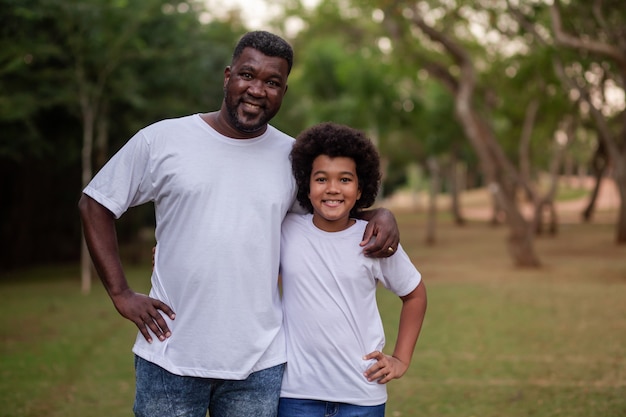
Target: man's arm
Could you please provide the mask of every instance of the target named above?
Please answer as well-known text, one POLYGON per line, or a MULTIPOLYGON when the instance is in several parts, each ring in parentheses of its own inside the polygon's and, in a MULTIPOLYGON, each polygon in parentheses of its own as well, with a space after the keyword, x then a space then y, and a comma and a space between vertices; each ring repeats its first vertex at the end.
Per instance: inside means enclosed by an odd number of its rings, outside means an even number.
POLYGON ((364 246, 364 254, 369 257, 383 258, 388 257, 394 254, 399 244, 399 231, 396 220, 393 214, 390 210, 383 208, 378 208, 359 212, 359 218, 368 221, 360 246, 364 246))
POLYGON ((162 302, 142 294, 136 293, 130 288, 124 273, 119 253, 114 216, 109 210, 87 195, 83 194, 79 202, 79 210, 86 242, 93 262, 100 278, 116 308, 122 316, 135 323, 146 340, 151 343, 152 339, 148 328, 162 341, 171 335, 170 331, 159 310, 166 314, 173 320, 175 315, 171 308, 162 302))

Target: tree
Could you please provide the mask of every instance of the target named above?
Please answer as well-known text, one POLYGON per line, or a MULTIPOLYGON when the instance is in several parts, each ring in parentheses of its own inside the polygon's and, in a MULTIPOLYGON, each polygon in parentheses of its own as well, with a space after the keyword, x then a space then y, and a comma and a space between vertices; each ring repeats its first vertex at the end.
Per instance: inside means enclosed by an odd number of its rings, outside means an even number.
POLYGON ((619 2, 573 2, 566 7, 556 0, 550 8, 551 26, 554 38, 558 45, 588 54, 593 57, 589 66, 583 68, 577 60, 566 65, 556 62, 554 67, 568 90, 577 93, 581 102, 585 103, 589 116, 595 123, 599 137, 612 165, 612 170, 620 197, 616 235, 616 243, 626 246, 626 106, 623 101, 626 79, 626 12, 619 2), (613 107, 608 96, 614 89, 621 90, 622 96, 621 109, 613 107), (566 9, 569 20, 568 28, 563 25, 562 9, 566 9))
POLYGON ((426 22, 425 17, 437 14, 434 9, 422 8, 426 3, 418 3, 397 1, 384 10, 386 26, 390 35, 406 54, 411 54, 418 63, 450 90, 454 97, 456 114, 473 148, 477 155, 490 190, 505 213, 510 232, 508 243, 509 251, 516 265, 526 267, 539 267, 539 261, 535 253, 533 243, 533 233, 530 225, 523 216, 516 202, 516 187, 524 185, 517 170, 507 157, 497 138, 488 114, 489 108, 480 100, 479 81, 475 61, 470 52, 470 48, 477 48, 476 44, 463 45, 460 40, 452 37, 454 23, 447 27, 446 22, 440 20, 438 28, 426 22), (412 46, 425 40, 416 38, 416 29, 437 46, 428 51, 419 52, 412 46))
MULTIPOLYGON (((384 41, 371 28, 375 22, 359 18, 358 14, 346 16, 343 9, 332 1, 322 1, 315 10, 303 13, 301 8, 287 9, 286 21, 293 12, 304 21, 305 28, 292 39, 296 55, 296 64, 290 78, 290 91, 297 91, 297 95, 288 93, 283 104, 283 109, 277 118, 276 126, 294 135, 311 124, 330 120, 363 130, 375 141, 381 153, 384 167, 389 167, 387 161, 394 156, 388 151, 397 145, 396 140, 405 143, 406 138, 415 136, 415 132, 406 133, 413 122, 414 109, 419 106, 402 86, 403 80, 398 80, 393 59, 389 55, 384 41)), ((385 187, 394 185, 384 173, 385 187)))
POLYGON ((624 102, 624 85, 626 78, 626 13, 617 2, 592 1, 588 2, 574 1, 564 5, 556 0, 551 6, 538 4, 533 7, 527 4, 516 6, 507 1, 513 16, 539 47, 552 46, 552 59, 553 71, 561 81, 563 94, 578 106, 579 117, 582 121, 591 120, 595 126, 599 142, 592 161, 597 180, 590 204, 582 215, 588 218, 603 174, 607 167, 607 160, 611 164, 620 197, 620 204, 616 229, 616 240, 618 244, 626 244, 626 106, 624 102), (611 93, 621 92, 621 103, 611 100, 611 93))

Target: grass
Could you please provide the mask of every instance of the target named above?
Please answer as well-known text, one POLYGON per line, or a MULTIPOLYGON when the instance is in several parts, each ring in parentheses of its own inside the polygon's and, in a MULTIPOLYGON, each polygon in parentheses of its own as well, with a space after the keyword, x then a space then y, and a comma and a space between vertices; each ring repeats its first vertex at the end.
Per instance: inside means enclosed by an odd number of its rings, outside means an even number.
MULTIPOLYGON (((615 246, 612 224, 564 224, 558 236, 539 238, 535 243, 543 267, 536 270, 513 269, 505 248, 506 230, 473 221, 461 229, 440 218, 436 246, 424 246, 424 220, 420 214, 397 212, 403 245, 422 273, 428 290, 429 306, 424 328, 410 369, 404 377, 389 384, 388 416, 475 417, 620 417, 626 414, 626 248, 615 246)), ((135 391, 131 348, 137 330, 118 315, 100 284, 95 282, 91 295, 81 296, 77 265, 16 271, 0 279, 0 292, 3 297, 0 326, 0 417, 130 416, 135 391)), ((379 305, 386 324, 389 350, 394 343, 399 309, 399 299, 384 290, 379 293, 379 305)), ((147 291, 149 283, 149 264, 130 267, 128 277, 136 289, 147 291)))
MULTIPOLYGON (((410 371, 405 377, 389 385, 388 416, 511 416, 626 417, 626 248, 613 245, 613 225, 562 225, 559 236, 536 240, 537 251, 543 263, 542 268, 535 270, 512 269, 505 247, 506 230, 474 222, 461 229, 443 225, 439 229, 437 245, 430 247, 419 244, 424 238, 419 217, 409 214, 399 214, 403 244, 423 275, 429 292, 429 307, 424 327, 410 371)), ((395 322, 388 318, 386 322, 390 344, 395 340, 395 322)), ((380 292, 381 305, 388 306, 394 301, 392 294, 380 292)))

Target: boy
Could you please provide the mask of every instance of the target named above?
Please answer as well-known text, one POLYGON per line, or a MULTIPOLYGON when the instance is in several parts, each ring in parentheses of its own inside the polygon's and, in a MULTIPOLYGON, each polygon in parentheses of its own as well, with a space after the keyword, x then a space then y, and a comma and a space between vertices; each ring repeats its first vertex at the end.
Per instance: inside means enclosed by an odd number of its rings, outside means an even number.
POLYGON ((281 270, 283 286, 284 323, 287 337, 287 365, 283 379, 278 417, 325 416, 383 416, 387 397, 385 383, 401 377, 408 368, 426 311, 426 291, 420 275, 400 245, 393 257, 382 259, 373 259, 363 256, 359 243, 366 223, 355 218, 356 213, 374 203, 380 182, 379 156, 374 145, 358 130, 332 123, 322 123, 306 130, 299 135, 291 152, 292 166, 298 189, 298 201, 310 214, 288 214, 283 223, 281 239, 281 270), (383 354, 384 333, 376 302, 376 290, 378 281, 402 299, 399 333, 393 355, 383 354))

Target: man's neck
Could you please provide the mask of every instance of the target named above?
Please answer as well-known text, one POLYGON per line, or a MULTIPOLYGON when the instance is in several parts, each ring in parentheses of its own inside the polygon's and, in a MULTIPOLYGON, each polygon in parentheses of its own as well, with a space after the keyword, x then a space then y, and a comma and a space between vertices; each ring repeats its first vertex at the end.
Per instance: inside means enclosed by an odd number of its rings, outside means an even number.
POLYGON ((205 122, 219 133, 227 137, 235 139, 248 139, 255 138, 265 133, 267 129, 267 125, 255 132, 243 132, 237 129, 227 122, 227 121, 223 114, 224 110, 222 108, 221 110, 202 114, 200 116, 205 122))

